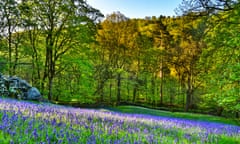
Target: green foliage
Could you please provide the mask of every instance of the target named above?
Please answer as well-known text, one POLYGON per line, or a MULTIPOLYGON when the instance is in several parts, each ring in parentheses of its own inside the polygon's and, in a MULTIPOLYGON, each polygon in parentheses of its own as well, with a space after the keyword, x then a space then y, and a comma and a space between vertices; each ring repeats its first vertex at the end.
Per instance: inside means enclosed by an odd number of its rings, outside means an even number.
POLYGON ((114 105, 122 103, 129 103, 155 107, 166 107, 170 109, 193 110, 220 115, 228 113, 232 116, 239 111, 240 93, 239 95, 240 56, 239 45, 240 41, 239 26, 239 2, 226 1, 226 3, 216 0, 221 6, 206 7, 209 3, 200 3, 204 0, 193 0, 192 6, 202 7, 201 11, 192 9, 184 11, 184 15, 176 17, 152 17, 148 19, 130 19, 119 12, 108 15, 105 20, 98 23, 98 19, 102 16, 98 10, 91 7, 85 1, 73 0, 47 0, 42 1, 38 0, 12 1, 0 1, 0 17, 4 21, 0 21, 0 30, 12 28, 12 31, 0 34, 0 63, 8 63, 1 66, 1 72, 9 71, 9 74, 15 74, 25 79, 40 89, 45 98, 56 101, 70 101, 75 98, 80 104, 114 105), (7 17, 4 5, 14 8, 8 13, 16 20, 16 25, 7 25, 7 17), (22 31, 15 31, 19 27, 22 31))
POLYGON ((238 106, 239 105, 240 95, 239 88, 240 90, 239 79, 240 72, 239 60, 240 56, 239 45, 239 33, 235 33, 239 28, 238 18, 239 8, 238 10, 239 4, 234 5, 237 8, 230 11, 223 12, 218 14, 218 16, 212 16, 209 22, 213 22, 219 21, 218 25, 211 29, 211 31, 207 35, 205 41, 207 42, 208 48, 203 51, 202 59, 200 65, 202 65, 207 73, 203 73, 203 80, 207 88, 205 96, 204 95, 206 105, 214 107, 215 106, 219 108, 223 109, 229 112, 239 112, 240 110, 238 106), (224 19, 221 21, 218 20, 224 19), (215 104, 212 103, 215 102, 215 104))

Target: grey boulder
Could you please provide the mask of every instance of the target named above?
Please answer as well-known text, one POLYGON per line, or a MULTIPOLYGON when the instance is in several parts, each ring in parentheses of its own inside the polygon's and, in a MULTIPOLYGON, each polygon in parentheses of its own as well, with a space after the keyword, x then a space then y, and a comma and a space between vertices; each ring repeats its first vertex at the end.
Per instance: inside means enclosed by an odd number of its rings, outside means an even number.
POLYGON ((27 95, 27 99, 32 100, 41 100, 42 97, 39 91, 36 87, 32 87, 28 90, 27 95))

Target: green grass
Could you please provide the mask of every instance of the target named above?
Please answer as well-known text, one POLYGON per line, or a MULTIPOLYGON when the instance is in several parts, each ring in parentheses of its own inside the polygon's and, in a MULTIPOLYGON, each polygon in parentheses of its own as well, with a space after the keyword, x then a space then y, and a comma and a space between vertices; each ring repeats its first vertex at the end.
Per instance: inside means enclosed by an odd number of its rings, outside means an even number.
POLYGON ((240 125, 240 122, 236 120, 232 119, 228 119, 226 118, 209 115, 199 114, 191 113, 177 112, 173 112, 158 110, 146 108, 135 106, 116 106, 118 107, 108 108, 108 110, 125 113, 138 114, 146 114, 158 116, 170 117, 181 118, 194 120, 205 121, 214 122, 223 123, 227 124, 240 125))
POLYGON ((30 103, 25 103, 26 109, 22 107, 23 105, 18 102, 6 101, 2 103, 6 105, 6 111, 0 109, 0 119, 7 124, 3 131, 0 130, 0 144, 8 143, 12 142, 17 143, 26 143, 31 144, 50 141, 50 143, 58 143, 62 140, 63 143, 87 143, 92 140, 92 135, 96 142, 97 143, 112 143, 118 140, 124 140, 120 143, 133 143, 138 140, 142 143, 180 143, 192 143, 201 144, 203 139, 207 143, 231 144, 240 143, 239 134, 228 135, 226 134, 219 134, 212 132, 206 136, 204 126, 202 128, 193 126, 187 129, 185 126, 188 122, 178 125, 178 121, 172 122, 164 119, 162 123, 149 122, 144 116, 139 118, 135 117, 132 119, 130 115, 125 118, 126 115, 116 114, 102 113, 101 111, 113 111, 118 112, 138 114, 145 114, 172 117, 176 117, 199 120, 205 119, 213 121, 220 119, 222 123, 223 118, 197 114, 162 111, 133 106, 120 106, 107 109, 98 109, 99 111, 84 109, 72 109, 69 107, 61 107, 51 104, 37 105, 30 103), (37 131, 38 136, 33 135, 37 131))
POLYGON ((10 139, 11 141, 11 136, 7 134, 2 131, 0 131, 0 142, 1 144, 8 143, 9 143, 10 139))

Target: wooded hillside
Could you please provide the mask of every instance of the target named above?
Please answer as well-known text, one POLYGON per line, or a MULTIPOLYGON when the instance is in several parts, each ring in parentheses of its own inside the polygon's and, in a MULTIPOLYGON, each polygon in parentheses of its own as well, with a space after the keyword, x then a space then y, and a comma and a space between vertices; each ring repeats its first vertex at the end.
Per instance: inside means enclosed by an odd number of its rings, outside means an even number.
POLYGON ((182 14, 176 17, 154 16, 141 19, 131 19, 120 12, 114 12, 104 18, 100 11, 92 7, 82 0, 0 0, 0 72, 4 74, 16 75, 25 79, 40 90, 46 99, 57 101, 74 101, 79 104, 100 106, 105 105, 132 104, 177 111, 194 111, 219 115, 239 117, 240 105, 240 0, 218 0, 214 1, 194 0, 191 4, 186 0, 177 8, 182 14))

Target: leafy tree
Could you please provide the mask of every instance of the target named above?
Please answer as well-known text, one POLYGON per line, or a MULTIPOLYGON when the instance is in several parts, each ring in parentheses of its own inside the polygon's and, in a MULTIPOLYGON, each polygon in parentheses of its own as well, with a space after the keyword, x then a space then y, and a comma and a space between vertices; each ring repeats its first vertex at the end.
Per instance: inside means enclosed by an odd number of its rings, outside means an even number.
POLYGON ((126 30, 128 26, 128 18, 119 12, 117 12, 107 16, 106 20, 101 23, 101 28, 98 32, 97 39, 100 45, 101 50, 100 48, 98 51, 100 55, 101 61, 100 65, 99 65, 97 70, 99 71, 100 77, 98 78, 99 82, 98 87, 98 91, 102 91, 100 93, 101 101, 103 101, 103 90, 106 80, 107 80, 113 77, 113 75, 116 75, 117 85, 117 102, 119 103, 121 100, 121 76, 127 63, 129 50, 126 45, 127 35, 125 35, 126 30))
POLYGON ((16 32, 17 28, 18 28, 20 23, 19 18, 20 13, 18 8, 17 5, 18 5, 17 1, 13 0, 1 0, 0 3, 0 20, 1 18, 0 24, 0 28, 1 32, 0 35, 6 39, 7 41, 8 57, 9 75, 12 75, 15 67, 12 66, 15 65, 16 65, 17 61, 16 60, 18 59, 17 56, 18 55, 17 51, 17 47, 15 47, 15 60, 14 62, 16 63, 13 63, 13 33, 16 32))
MULTIPOLYGON (((239 12, 239 4, 236 4, 234 10, 229 11, 221 13, 217 16, 213 16, 211 20, 214 21, 224 17, 225 20, 217 23, 219 24, 213 28, 207 35, 206 40, 208 44, 208 48, 204 52, 202 58, 202 65, 208 69, 207 74, 202 77, 207 78, 210 80, 205 83, 212 88, 208 89, 206 95, 204 95, 207 100, 207 103, 215 101, 215 107, 210 107, 217 110, 219 116, 224 111, 236 112, 237 115, 240 110, 239 107, 239 100, 240 96, 239 89, 239 62, 240 55, 239 47, 238 42, 239 44, 239 36, 236 32, 239 28, 238 16, 239 12)), ((208 106, 213 106, 212 104, 208 106)))
MULTIPOLYGON (((101 15, 99 11, 95 9, 88 5, 85 1, 79 0, 73 0, 75 1, 67 0, 45 0, 43 1, 35 0, 33 1, 23 1, 24 6, 26 9, 25 15, 29 11, 32 17, 34 18, 28 19, 28 24, 34 28, 32 24, 37 24, 37 28, 42 32, 41 36, 45 38, 44 48, 45 46, 44 71, 42 77, 42 84, 44 84, 47 78, 48 99, 51 100, 52 96, 53 82, 56 74, 63 70, 63 68, 61 65, 61 61, 62 57, 70 51, 76 49, 82 42, 78 33, 79 31, 81 34, 81 25, 84 25, 92 29, 94 25, 94 23, 99 17, 101 15)), ((37 55, 34 55, 35 59, 37 58, 37 55)), ((33 50, 35 49, 33 46, 33 50)))
POLYGON ((186 96, 185 111, 188 111, 194 104, 194 99, 193 95, 195 90, 199 85, 197 78, 198 75, 201 71, 202 70, 197 68, 197 64, 199 60, 202 50, 205 46, 205 44, 203 41, 203 37, 206 31, 205 20, 203 19, 197 20, 199 19, 193 20, 192 17, 196 15, 193 13, 189 13, 191 14, 178 18, 177 19, 176 27, 177 32, 172 31, 173 37, 174 37, 175 47, 173 47, 171 54, 173 57, 171 61, 170 61, 174 66, 172 69, 176 72, 179 78, 180 83, 185 87, 186 91, 186 96))
POLYGON ((160 86, 160 105, 164 104, 163 103, 163 81, 165 76, 164 69, 167 69, 167 62, 168 57, 167 52, 170 47, 171 47, 171 36, 168 31, 167 28, 167 26, 162 22, 166 19, 164 18, 166 17, 160 16, 158 20, 155 20, 153 17, 154 27, 152 32, 154 41, 154 45, 157 49, 157 51, 155 51, 159 54, 156 57, 158 58, 157 63, 158 66, 159 64, 159 68, 160 86))
POLYGON ((209 15, 208 24, 208 32, 205 38, 207 44, 207 48, 203 50, 203 52, 200 59, 201 59, 199 66, 202 66, 205 71, 202 75, 203 80, 205 83, 205 87, 207 87, 206 94, 202 96, 204 97, 202 104, 211 109, 216 110, 218 115, 221 115, 224 110, 234 112, 238 115, 239 109, 239 80, 237 76, 239 69, 239 47, 237 44, 239 41, 239 36, 237 32, 239 28, 239 23, 237 20, 239 16, 239 1, 231 0, 220 0, 212 1, 194 0, 192 6, 185 2, 182 8, 183 12, 191 12, 195 11, 200 12, 206 12, 205 14, 209 15))

